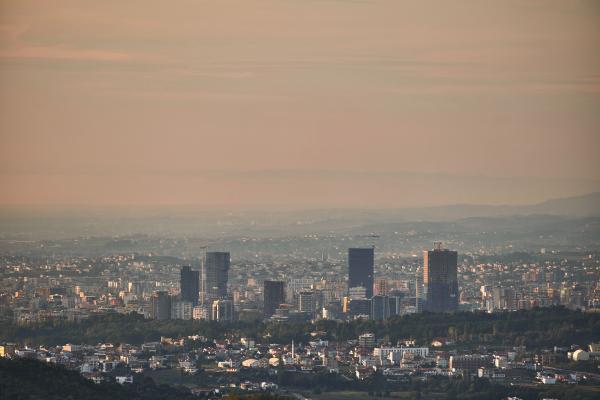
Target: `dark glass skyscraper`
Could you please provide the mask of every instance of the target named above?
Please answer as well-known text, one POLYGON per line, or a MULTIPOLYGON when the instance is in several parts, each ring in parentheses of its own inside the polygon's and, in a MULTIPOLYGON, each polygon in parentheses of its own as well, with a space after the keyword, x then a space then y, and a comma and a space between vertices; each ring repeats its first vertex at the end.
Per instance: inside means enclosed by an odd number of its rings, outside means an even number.
POLYGON ((437 244, 435 249, 424 252, 423 284, 425 291, 425 309, 429 311, 441 312, 452 311, 456 310, 458 306, 458 299, 457 262, 457 252, 441 248, 441 244, 437 244))
POLYGON ((158 291, 153 294, 152 299, 152 318, 159 320, 165 320, 170 319, 171 313, 171 298, 167 291, 158 291))
POLYGON ((378 295, 372 297, 371 302, 371 319, 378 320, 384 320, 390 318, 389 300, 387 296, 382 296, 378 295))
POLYGON ((366 296, 369 300, 373 295, 374 273, 374 248, 348 248, 348 289, 354 287, 364 287, 366 290, 366 296))
POLYGON ((190 266, 182 266, 180 274, 180 296, 182 301, 192 302, 194 306, 198 304, 199 293, 200 277, 200 271, 192 270, 190 266))
POLYGON ((203 290, 208 299, 222 299, 227 297, 227 293, 228 273, 230 265, 230 252, 207 252, 204 265, 203 278, 203 290))
POLYGON ((269 317, 273 315, 280 304, 285 303, 285 283, 282 281, 268 281, 264 281, 264 313, 265 317, 269 317))

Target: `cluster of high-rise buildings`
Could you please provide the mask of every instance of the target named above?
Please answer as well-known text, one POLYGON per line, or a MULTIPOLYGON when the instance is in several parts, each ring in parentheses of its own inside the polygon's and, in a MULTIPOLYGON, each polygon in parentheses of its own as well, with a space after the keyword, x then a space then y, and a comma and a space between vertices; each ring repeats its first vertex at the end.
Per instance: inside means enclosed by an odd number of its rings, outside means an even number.
POLYGON ((201 270, 194 270, 189 266, 182 266, 180 273, 180 292, 178 296, 172 296, 166 291, 156 291, 152 297, 152 308, 151 317, 161 320, 168 319, 208 319, 220 321, 233 321, 233 299, 229 297, 227 288, 230 263, 230 252, 207 252, 201 264, 201 270))
MULTIPOLYGON (((347 314, 368 316, 372 319, 385 319, 401 313, 401 308, 404 292, 388 290, 385 280, 374 281, 374 247, 368 248, 352 248, 348 250, 348 285, 347 294, 343 300, 343 312, 347 314), (373 290, 377 288, 377 295, 373 290)), ((442 312, 455 311, 458 307, 457 252, 442 248, 441 243, 437 243, 434 249, 424 251, 423 255, 424 259, 422 272, 417 275, 415 305, 416 311, 423 310, 442 312)))
POLYGON ((198 262, 163 255, 117 254, 111 256, 24 260, 6 256, 0 280, 0 308, 9 309, 13 319, 21 324, 52 319, 81 320, 94 313, 113 312, 126 313, 135 312, 155 319, 211 319, 225 321, 235 319, 250 321, 265 318, 277 321, 304 321, 316 318, 343 320, 361 318, 382 319, 421 311, 484 310, 490 312, 518 310, 558 305, 576 309, 595 309, 600 307, 600 287, 598 283, 598 259, 595 253, 571 253, 562 255, 527 254, 525 259, 502 255, 492 256, 465 252, 458 265, 457 253, 436 244, 432 249, 405 257, 398 257, 372 247, 352 247, 338 251, 336 258, 311 257, 294 255, 284 258, 271 258, 257 253, 253 259, 241 258, 231 265, 229 252, 209 252, 198 262))
MULTIPOLYGON (((348 249, 347 270, 347 285, 342 298, 328 298, 312 281, 302 282, 294 282, 287 287, 286 282, 275 280, 263 280, 263 317, 275 320, 311 319, 317 316, 323 318, 366 318, 381 320, 402 313, 402 306, 406 303, 405 292, 396 290, 389 290, 385 280, 375 280, 375 251, 374 247, 348 249), (286 290, 292 290, 290 297, 286 290)), ((152 317, 156 319, 207 319, 221 321, 230 321, 234 319, 234 302, 228 291, 228 277, 231 255, 227 252, 207 252, 199 270, 194 270, 189 266, 182 266, 180 273, 180 291, 178 296, 171 295, 166 291, 156 291, 152 298, 152 317)), ((457 252, 442 248, 441 243, 437 243, 434 249, 425 251, 422 271, 417 278, 417 285, 414 311, 424 310, 442 312, 457 310, 458 305, 457 252)))

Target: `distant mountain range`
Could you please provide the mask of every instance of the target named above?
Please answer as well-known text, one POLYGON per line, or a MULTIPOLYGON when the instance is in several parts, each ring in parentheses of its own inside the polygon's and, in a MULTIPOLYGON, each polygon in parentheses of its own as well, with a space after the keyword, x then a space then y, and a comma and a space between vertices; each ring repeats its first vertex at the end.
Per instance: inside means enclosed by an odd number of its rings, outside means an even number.
POLYGON ((452 220, 473 217, 495 217, 519 215, 530 215, 535 214, 558 215, 573 217, 579 217, 600 216, 600 192, 596 192, 580 196, 548 200, 538 204, 513 206, 503 205, 476 205, 462 204, 420 208, 411 208, 398 210, 395 214, 409 220, 427 220, 431 221, 440 220, 452 220))
POLYGON ((541 213, 567 215, 585 216, 600 215, 600 192, 596 192, 581 196, 550 200, 531 206, 531 207, 535 213, 541 213))
POLYGON ((233 211, 204 209, 192 206, 178 207, 73 207, 50 208, 36 207, 0 207, 0 238, 8 239, 63 238, 82 236, 109 236, 139 234, 147 234, 161 236, 220 237, 263 236, 295 236, 309 233, 344 232, 391 224, 442 222, 460 221, 464 225, 466 219, 484 219, 484 225, 497 224, 504 220, 513 224, 518 222, 518 216, 546 216, 551 221, 582 219, 590 217, 600 217, 600 192, 580 196, 549 200, 538 204, 514 206, 502 205, 480 205, 462 204, 439 206, 390 209, 323 209, 288 211, 274 210, 233 211))

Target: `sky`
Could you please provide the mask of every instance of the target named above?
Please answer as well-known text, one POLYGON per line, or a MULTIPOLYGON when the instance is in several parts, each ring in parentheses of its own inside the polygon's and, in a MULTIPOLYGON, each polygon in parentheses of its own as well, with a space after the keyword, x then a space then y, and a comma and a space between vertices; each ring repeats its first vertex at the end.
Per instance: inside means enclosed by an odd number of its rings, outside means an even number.
POLYGON ((600 191, 600 3, 595 1, 486 1, 318 0, 39 1, 5 0, 0 6, 0 205, 165 205, 188 204, 235 207, 396 207, 458 203, 519 204, 600 191))

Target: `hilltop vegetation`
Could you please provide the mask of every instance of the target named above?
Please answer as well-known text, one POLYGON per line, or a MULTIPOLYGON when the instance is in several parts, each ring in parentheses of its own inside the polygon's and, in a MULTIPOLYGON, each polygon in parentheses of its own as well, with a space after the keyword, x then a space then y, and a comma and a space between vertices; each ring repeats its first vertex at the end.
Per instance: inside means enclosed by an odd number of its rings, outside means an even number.
POLYGON ((151 379, 144 379, 133 384, 122 385, 112 382, 107 382, 96 384, 80 375, 77 371, 68 370, 62 366, 24 359, 9 360, 0 358, 0 394, 2 399, 55 400, 75 399, 98 400, 127 400, 146 399, 150 400, 189 399, 194 398, 185 392, 166 385, 157 386, 151 379))
POLYGON ((325 320, 314 323, 269 323, 240 321, 228 324, 207 321, 181 320, 158 321, 145 319, 139 314, 123 315, 119 314, 97 315, 78 323, 66 321, 42 322, 24 326, 8 323, 0 324, 0 340, 19 342, 35 345, 55 345, 69 343, 82 343, 93 344, 104 342, 138 344, 149 341, 158 341, 161 336, 176 337, 191 335, 202 335, 209 339, 219 339, 232 336, 245 336, 274 343, 307 342, 311 337, 310 332, 321 331, 328 340, 343 340, 356 339, 358 335, 367 331, 375 333, 378 338, 386 338, 393 344, 399 339, 412 338, 421 344, 427 344, 435 337, 447 337, 460 343, 472 345, 480 344, 495 345, 524 345, 531 349, 556 345, 567 346, 576 343, 584 344, 600 340, 600 314, 574 311, 559 307, 490 314, 480 312, 473 313, 463 312, 451 314, 424 313, 396 317, 385 321, 360 321, 342 322, 325 320))

